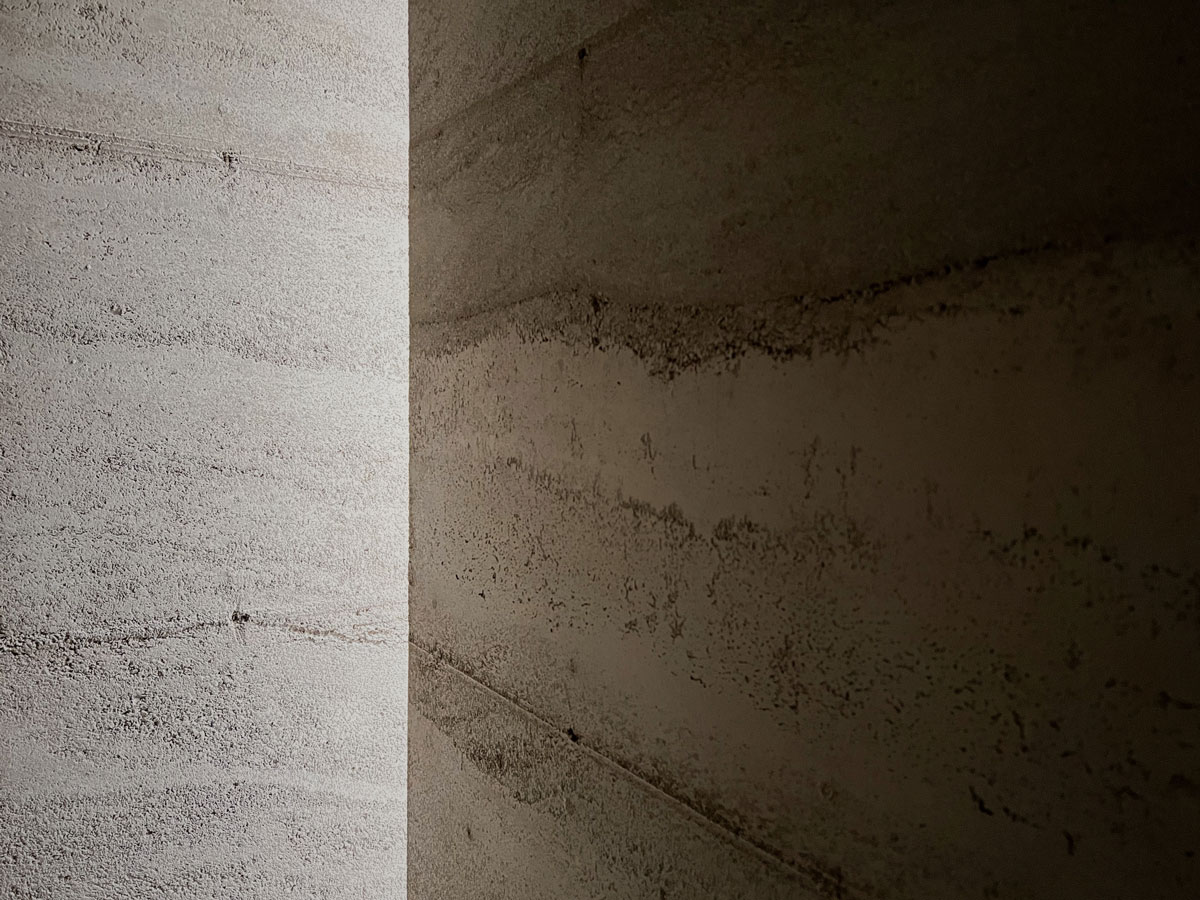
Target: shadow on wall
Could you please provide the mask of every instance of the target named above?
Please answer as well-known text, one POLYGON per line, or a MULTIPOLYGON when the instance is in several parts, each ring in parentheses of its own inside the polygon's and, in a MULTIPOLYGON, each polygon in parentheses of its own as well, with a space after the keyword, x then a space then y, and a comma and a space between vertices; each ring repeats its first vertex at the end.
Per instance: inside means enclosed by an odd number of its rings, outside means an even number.
POLYGON ((1139 9, 1032 2, 971 4, 475 3, 413 5, 412 719, 410 885, 414 897, 686 897, 1009 898, 1190 897, 1198 891, 1196 786, 1199 479, 1197 239, 1200 73, 1186 37, 1200 24, 1192 4, 1163 2, 1139 9))

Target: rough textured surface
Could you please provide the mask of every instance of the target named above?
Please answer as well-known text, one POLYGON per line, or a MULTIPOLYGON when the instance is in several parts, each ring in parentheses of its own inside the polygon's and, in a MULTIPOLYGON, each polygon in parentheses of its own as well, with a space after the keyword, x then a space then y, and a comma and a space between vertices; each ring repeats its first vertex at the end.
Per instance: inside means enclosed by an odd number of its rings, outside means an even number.
MULTIPOLYGON (((1187 227, 1200 198, 1195 165, 1200 139, 1190 125, 1200 98, 1200 60, 1183 36, 1200 29, 1200 9, 1182 0, 1141 5, 1052 2, 824 2, 801 4, 754 2, 657 2, 574 44, 456 115, 413 114, 413 252, 424 268, 413 309, 416 320, 444 319, 578 286, 627 302, 716 307, 801 293, 822 296, 1002 252, 1143 229, 1187 227)), ((440 19, 414 8, 414 96, 432 92, 419 77, 457 85, 461 49, 453 32, 438 43, 440 19)), ((441 101, 450 109, 481 90, 471 83, 441 101)), ((539 34, 558 20, 549 13, 522 26, 539 34)), ((511 40, 514 54, 534 39, 511 40)))
POLYGON ((401 897, 405 880, 407 382, 404 10, 371 4, 133 3, 0 3, 0 317, 3 592, 0 614, 0 895, 16 898, 401 897))
POLYGON ((219 152, 249 153, 298 165, 331 167, 339 172, 356 171, 401 182, 407 165, 405 4, 382 4, 375 0, 174 0, 149 4, 142 0, 5 0, 0 5, 0 72, 3 94, 2 119, 173 144, 201 145, 219 152))
POLYGON ((918 4, 730 4, 650 4, 572 45, 554 18, 513 11, 513 81, 482 86, 437 15, 414 6, 414 98, 449 90, 447 117, 427 108, 414 116, 410 886, 413 897, 541 897, 1186 898, 1198 893, 1200 675, 1193 663, 1200 637, 1200 476, 1200 268, 1195 58, 1186 45, 1192 5, 918 4))

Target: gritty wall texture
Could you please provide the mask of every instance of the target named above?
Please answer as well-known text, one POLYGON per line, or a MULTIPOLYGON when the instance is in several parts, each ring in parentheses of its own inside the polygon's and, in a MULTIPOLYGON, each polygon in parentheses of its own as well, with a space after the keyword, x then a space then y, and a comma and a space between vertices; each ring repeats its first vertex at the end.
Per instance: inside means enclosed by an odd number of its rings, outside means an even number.
POLYGON ((1190 43, 1200 24, 1194 3, 860 2, 418 3, 411 5, 413 309, 410 810, 410 887, 413 898, 1065 898, 1191 897, 1200 892, 1200 550, 1200 183, 1200 60, 1190 43))
POLYGON ((365 2, 9 2, 0 2, 0 357, 3 579, 0 606, 0 895, 11 899, 400 897, 405 883, 407 613, 406 12, 404 6, 365 2))

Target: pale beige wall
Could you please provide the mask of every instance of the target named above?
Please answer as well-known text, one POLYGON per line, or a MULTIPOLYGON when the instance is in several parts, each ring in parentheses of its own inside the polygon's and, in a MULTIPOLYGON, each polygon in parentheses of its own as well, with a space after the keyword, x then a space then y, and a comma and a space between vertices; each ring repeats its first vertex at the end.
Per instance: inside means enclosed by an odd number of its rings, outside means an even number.
POLYGON ((947 3, 625 3, 420 3, 413 4, 413 422, 411 884, 413 897, 572 897, 1187 898, 1197 893, 1200 579, 1200 305, 1197 9, 1191 4, 947 3))
POLYGON ((406 121, 405 6, 365 0, 186 0, 77 2, 0 0, 0 779, 0 897, 16 900, 401 897, 405 882, 407 331, 405 299, 406 121))

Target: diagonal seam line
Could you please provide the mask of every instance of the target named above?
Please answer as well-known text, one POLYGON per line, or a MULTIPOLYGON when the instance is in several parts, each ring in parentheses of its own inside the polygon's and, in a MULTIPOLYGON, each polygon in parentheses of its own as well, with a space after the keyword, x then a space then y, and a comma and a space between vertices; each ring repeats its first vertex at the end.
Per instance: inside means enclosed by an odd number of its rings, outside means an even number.
MULTIPOLYGON (((818 306, 832 306, 836 304, 871 301, 903 288, 919 287, 1021 258, 1036 258, 1045 254, 1095 251, 1127 240, 1138 240, 1143 235, 1106 234, 1094 239, 1074 240, 1056 240, 1000 248, 971 258, 947 260, 921 269, 885 276, 868 283, 862 283, 831 292, 798 291, 727 306, 779 306, 803 302, 818 306)), ((577 282, 570 285, 557 286, 502 302, 493 306, 482 306, 455 314, 412 318, 414 330, 471 322, 547 301, 563 299, 579 302, 589 294, 585 285, 577 282)), ((1177 239, 1191 233, 1187 230, 1170 229, 1154 233, 1152 237, 1165 240, 1177 239)), ((657 306, 657 300, 643 300, 636 304, 621 302, 622 306, 639 307, 657 306)), ((722 308, 679 305, 676 310, 686 311, 697 308, 722 308)))
POLYGON ((9 120, 0 119, 0 137, 31 142, 71 145, 98 153, 102 151, 121 155, 159 158, 225 169, 232 172, 242 170, 340 185, 362 187, 385 192, 407 193, 407 186, 403 181, 353 171, 316 166, 240 153, 214 144, 179 144, 9 120))
POLYGON ((435 653, 410 636, 408 643, 435 664, 448 670, 514 709, 522 716, 546 729, 563 736, 565 742, 674 808, 698 825, 713 834, 729 841, 769 866, 782 870, 791 877, 815 883, 817 887, 837 885, 837 897, 866 896, 858 893, 850 895, 839 876, 816 867, 802 868, 787 861, 778 850, 768 845, 758 843, 708 816, 683 799, 667 792, 630 768, 580 741, 571 740, 560 728, 534 711, 453 664, 442 655, 435 653))

